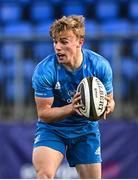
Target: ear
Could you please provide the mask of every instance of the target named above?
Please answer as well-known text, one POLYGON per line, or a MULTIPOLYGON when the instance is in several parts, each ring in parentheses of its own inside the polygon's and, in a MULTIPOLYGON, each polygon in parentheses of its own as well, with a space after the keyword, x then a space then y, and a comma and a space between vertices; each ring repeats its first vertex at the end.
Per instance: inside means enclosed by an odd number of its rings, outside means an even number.
POLYGON ((81 48, 84 42, 84 39, 82 38, 80 38, 78 43, 79 43, 77 46, 77 48, 81 48))
POLYGON ((79 42, 81 46, 84 44, 84 38, 80 38, 80 41, 79 42))

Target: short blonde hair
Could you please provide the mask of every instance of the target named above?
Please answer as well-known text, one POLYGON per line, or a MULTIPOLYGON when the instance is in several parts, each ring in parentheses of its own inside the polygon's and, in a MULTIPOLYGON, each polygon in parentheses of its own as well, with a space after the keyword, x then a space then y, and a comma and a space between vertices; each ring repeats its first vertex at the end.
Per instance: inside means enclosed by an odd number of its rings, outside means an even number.
POLYGON ((59 19, 54 21, 54 22, 50 28, 50 35, 54 40, 57 36, 58 38, 59 33, 65 30, 72 30, 74 34, 75 34, 77 38, 84 38, 85 34, 85 25, 84 27, 85 18, 83 16, 79 15, 73 15, 69 16, 63 16, 63 17, 59 19))

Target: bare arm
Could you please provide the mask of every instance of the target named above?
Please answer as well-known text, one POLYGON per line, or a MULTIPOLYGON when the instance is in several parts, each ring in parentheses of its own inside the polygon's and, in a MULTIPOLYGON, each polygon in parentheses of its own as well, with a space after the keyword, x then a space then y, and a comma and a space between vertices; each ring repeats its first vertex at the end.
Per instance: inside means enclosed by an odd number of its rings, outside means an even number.
POLYGON ((80 105, 77 105, 78 100, 80 100, 80 96, 77 92, 74 97, 72 103, 61 107, 51 107, 53 103, 54 99, 55 98, 43 98, 35 97, 35 99, 37 110, 38 117, 42 119, 48 123, 51 123, 62 119, 76 112, 78 112, 78 107, 79 109, 80 105))

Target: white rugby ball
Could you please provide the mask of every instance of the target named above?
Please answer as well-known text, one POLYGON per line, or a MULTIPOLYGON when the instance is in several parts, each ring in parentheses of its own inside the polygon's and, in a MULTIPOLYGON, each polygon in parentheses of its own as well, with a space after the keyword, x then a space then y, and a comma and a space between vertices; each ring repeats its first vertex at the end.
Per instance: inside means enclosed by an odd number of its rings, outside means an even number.
POLYGON ((78 102, 84 106, 78 109, 85 117, 89 118, 94 121, 100 119, 104 112, 106 108, 107 104, 107 99, 106 101, 105 97, 107 94, 106 90, 103 84, 98 78, 93 76, 94 77, 86 77, 83 79, 82 79, 77 88, 77 92, 80 92, 81 96, 81 100, 78 102))

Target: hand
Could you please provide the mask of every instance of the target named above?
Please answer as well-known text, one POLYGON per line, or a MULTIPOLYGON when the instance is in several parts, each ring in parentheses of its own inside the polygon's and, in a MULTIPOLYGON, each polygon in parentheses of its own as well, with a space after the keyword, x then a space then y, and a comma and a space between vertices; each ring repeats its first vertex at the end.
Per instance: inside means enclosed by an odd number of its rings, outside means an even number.
POLYGON ((80 107, 84 107, 83 106, 82 104, 79 104, 80 99, 81 101, 81 96, 79 92, 77 92, 74 96, 72 102, 73 112, 77 112, 80 116, 83 116, 79 110, 80 107))
POLYGON ((106 119, 107 115, 108 115, 114 111, 115 103, 113 97, 113 95, 111 94, 107 95, 105 98, 107 101, 107 106, 103 116, 104 119, 106 119))

